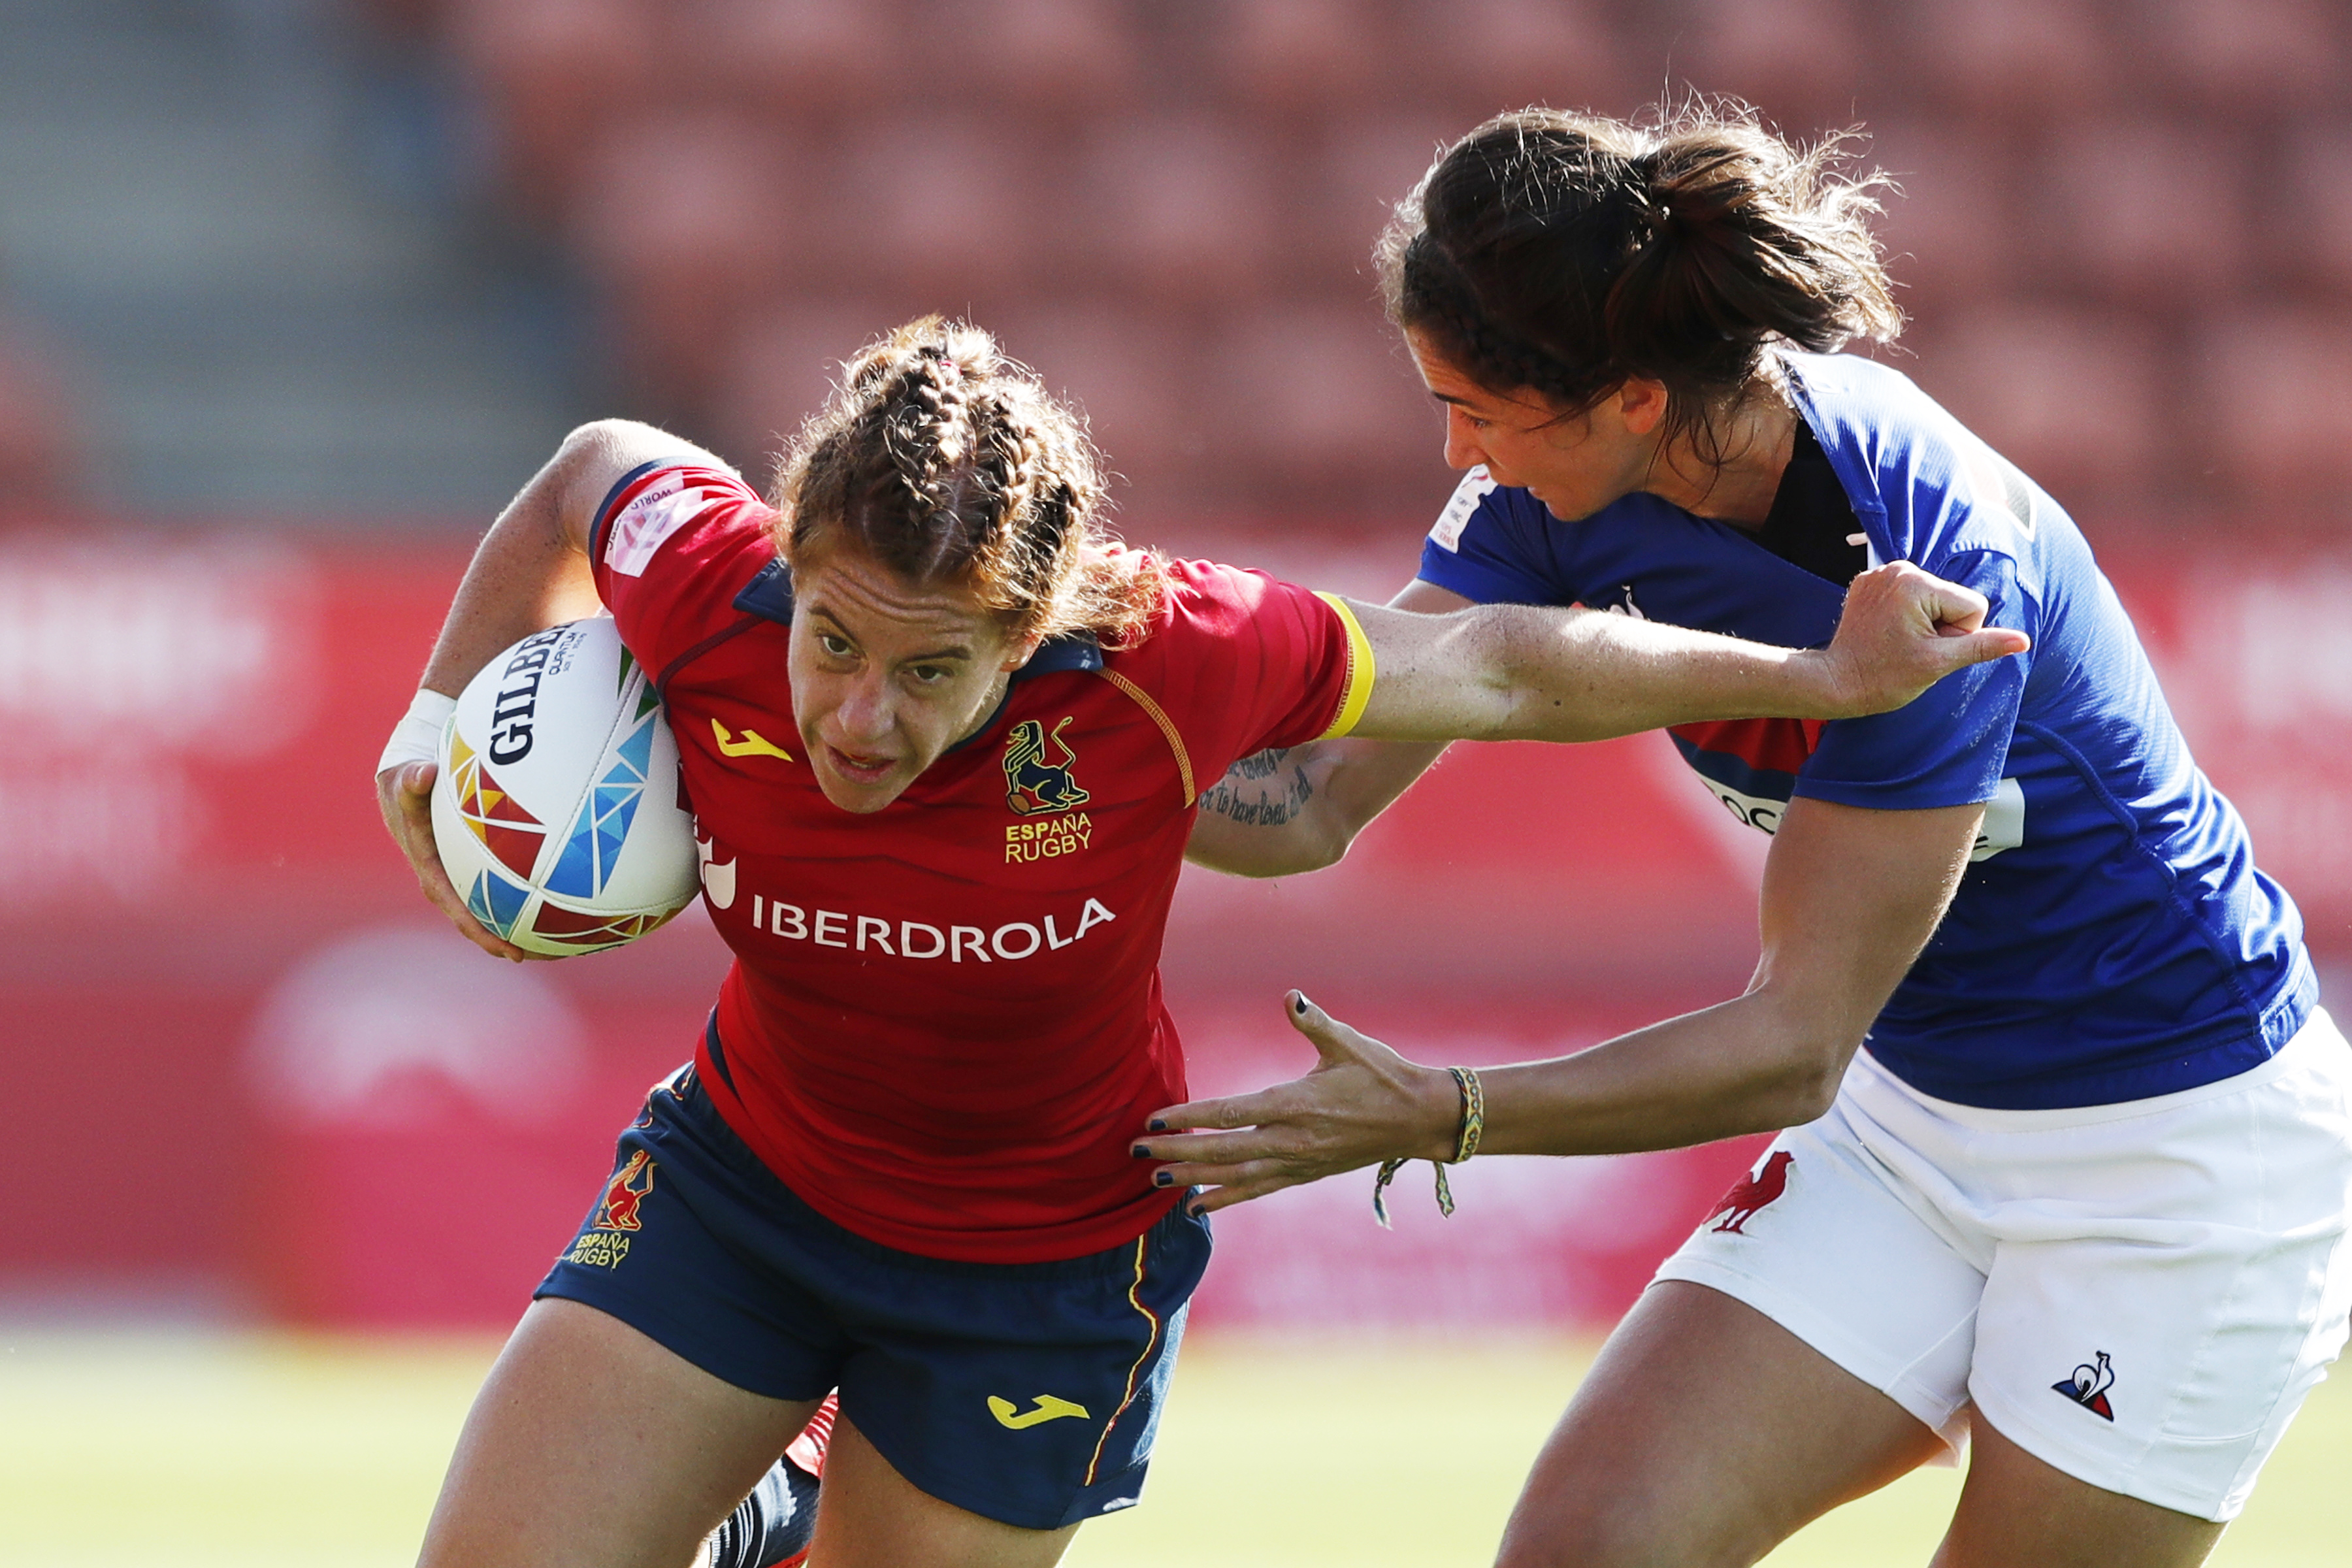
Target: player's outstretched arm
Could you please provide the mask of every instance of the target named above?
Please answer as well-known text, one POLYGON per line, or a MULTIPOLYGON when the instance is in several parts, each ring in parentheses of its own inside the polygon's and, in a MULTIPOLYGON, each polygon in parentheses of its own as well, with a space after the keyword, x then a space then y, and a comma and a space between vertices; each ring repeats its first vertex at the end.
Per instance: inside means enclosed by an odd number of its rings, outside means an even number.
MULTIPOLYGON (((1227 874, 1264 878, 1299 874, 1328 867, 1342 858, 1359 833, 1419 778, 1444 752, 1445 744, 1373 741, 1347 738, 1265 752, 1237 761, 1222 780, 1202 794, 1187 848, 1188 860, 1227 874)), ((1467 608, 1471 600, 1417 578, 1391 600, 1389 608, 1430 616, 1467 608)))
POLYGON ((1894 563, 1854 578, 1835 637, 1826 649, 1796 651, 1590 610, 1490 605, 1435 617, 1352 605, 1375 656, 1376 681, 1355 735, 1408 742, 1454 739, 1591 741, 1684 723, 1751 717, 1847 718, 1898 708, 1956 668, 2025 651, 2030 640, 2020 631, 1984 626, 1986 599, 1907 563, 1894 563))
MULTIPOLYGON (((1761 908, 1762 960, 1741 997, 1637 1031, 1574 1056, 1480 1071, 1485 1104, 1484 1153, 1591 1154, 1675 1147, 1809 1121, 1827 1109, 1854 1048, 1938 922, 1959 879, 1983 816, 1980 805, 1912 811, 1868 810, 1801 798, 1791 803, 1768 858, 1761 908)), ((1286 999, 1293 1025, 1315 1046, 1319 1061, 1305 1077, 1256 1093, 1171 1107, 1150 1117, 1137 1146, 1140 1156, 1164 1162, 1170 1185, 1214 1188, 1194 1203, 1209 1210, 1391 1158, 1451 1158, 1462 1109, 1452 1073, 1419 1064, 1332 1018, 1294 992, 1286 999)))
MULTIPOLYGON (((462 579, 421 681, 421 690, 452 700, 496 653, 533 632, 597 613, 599 604, 587 553, 587 537, 595 510, 618 479, 646 461, 668 458, 729 467, 691 443, 629 420, 603 420, 576 428, 490 526, 462 579)), ((429 807, 435 764, 408 760, 380 770, 375 780, 381 815, 429 899, 469 941, 495 955, 519 960, 528 955, 480 926, 446 878, 435 845, 429 807)))

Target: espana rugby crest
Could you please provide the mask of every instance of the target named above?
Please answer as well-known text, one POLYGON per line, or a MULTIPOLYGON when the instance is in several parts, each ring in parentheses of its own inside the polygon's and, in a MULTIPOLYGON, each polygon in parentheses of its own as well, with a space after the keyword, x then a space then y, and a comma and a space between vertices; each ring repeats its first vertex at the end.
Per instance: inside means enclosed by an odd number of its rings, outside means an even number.
POLYGON ((1090 844, 1091 821, 1080 808, 1092 797, 1072 776, 1076 756, 1061 736, 1074 720, 1074 715, 1062 718, 1048 734, 1040 720, 1024 720, 1013 727, 1003 758, 1009 809, 1022 820, 1005 828, 1005 858, 1007 864, 1053 858, 1080 851, 1090 844))
POLYGON ((1014 725, 1009 737, 1003 763, 1008 786, 1008 805, 1014 814, 1024 817, 1068 810, 1085 805, 1091 797, 1071 776, 1076 757, 1061 738, 1063 731, 1074 721, 1074 715, 1063 718, 1048 736, 1040 720, 1027 720, 1014 725), (1045 761, 1048 747, 1060 755, 1058 763, 1045 761))

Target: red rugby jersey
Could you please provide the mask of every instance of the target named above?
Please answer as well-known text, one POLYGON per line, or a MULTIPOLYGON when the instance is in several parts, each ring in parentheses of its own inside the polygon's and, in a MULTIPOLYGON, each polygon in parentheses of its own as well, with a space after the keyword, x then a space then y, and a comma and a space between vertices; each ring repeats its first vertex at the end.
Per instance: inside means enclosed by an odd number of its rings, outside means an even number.
POLYGON ((1170 598, 1139 647, 1105 652, 1086 637, 1050 641, 1015 678, 996 717, 938 761, 885 811, 859 816, 826 801, 803 757, 785 668, 791 585, 769 542, 773 512, 734 476, 705 467, 651 464, 623 479, 600 510, 591 539, 595 580, 624 639, 663 692, 704 855, 704 900, 736 956, 698 1061, 703 1081, 726 1121, 793 1190, 837 1224, 880 1244, 934 1258, 1011 1263, 1075 1257, 1132 1240, 1176 1202, 1127 1151, 1149 1110, 1187 1097, 1179 1038, 1162 1002, 1156 964, 1199 789, 1256 750, 1346 731, 1370 692, 1370 659, 1352 618, 1334 602, 1255 573, 1206 563, 1176 563, 1170 598))

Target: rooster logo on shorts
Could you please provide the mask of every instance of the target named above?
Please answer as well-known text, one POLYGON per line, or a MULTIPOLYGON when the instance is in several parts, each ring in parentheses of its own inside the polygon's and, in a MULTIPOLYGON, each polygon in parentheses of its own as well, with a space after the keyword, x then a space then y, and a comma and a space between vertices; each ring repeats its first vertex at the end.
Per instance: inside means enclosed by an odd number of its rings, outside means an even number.
POLYGON ((1716 1231, 1744 1235, 1744 1225, 1748 1218, 1783 1194, 1793 1155, 1785 1150, 1772 1152, 1760 1173, 1736 1183, 1706 1217, 1726 1216, 1713 1227, 1716 1231))
POLYGON ((613 1176, 602 1198, 591 1228, 603 1231, 633 1232, 640 1230, 639 1206, 653 1189, 654 1167, 650 1154, 642 1149, 633 1153, 627 1163, 613 1176))
POLYGON ((2116 1419, 2105 1393, 2116 1380, 2107 1352, 2095 1352, 2095 1363, 2079 1364, 2069 1378, 2053 1384, 2051 1388, 2111 1423, 2116 1419))

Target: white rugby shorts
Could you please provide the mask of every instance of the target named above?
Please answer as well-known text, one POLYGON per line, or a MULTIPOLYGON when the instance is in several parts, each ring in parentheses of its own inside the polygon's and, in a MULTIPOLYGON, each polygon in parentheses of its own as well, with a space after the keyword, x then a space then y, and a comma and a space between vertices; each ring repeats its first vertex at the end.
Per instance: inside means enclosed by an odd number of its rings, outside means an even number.
POLYGON ((2233 1518, 2298 1406, 2345 1343, 2352 1283, 2347 1218, 2352 1201, 2352 1047, 2322 1009, 2271 1061, 2231 1079, 2158 1097, 2099 1107, 2024 1111, 1977 1109, 1926 1097, 1858 1053, 1828 1114, 1785 1134, 1657 1276, 1705 1284, 1757 1309, 1937 1431, 1957 1453, 1975 1415, 2043 1461, 2092 1485, 2211 1521, 2233 1518))

